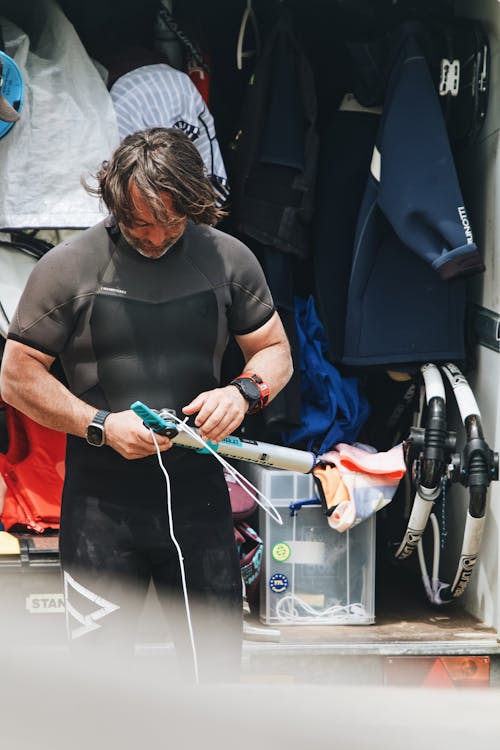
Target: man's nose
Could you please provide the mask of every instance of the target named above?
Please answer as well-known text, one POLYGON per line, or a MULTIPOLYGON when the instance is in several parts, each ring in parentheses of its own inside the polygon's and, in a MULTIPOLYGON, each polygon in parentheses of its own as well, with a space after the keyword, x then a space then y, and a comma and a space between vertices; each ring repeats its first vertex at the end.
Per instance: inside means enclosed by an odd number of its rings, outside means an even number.
POLYGON ((146 239, 152 244, 159 244, 163 241, 164 237, 164 233, 161 227, 157 226, 148 227, 146 234, 146 239))

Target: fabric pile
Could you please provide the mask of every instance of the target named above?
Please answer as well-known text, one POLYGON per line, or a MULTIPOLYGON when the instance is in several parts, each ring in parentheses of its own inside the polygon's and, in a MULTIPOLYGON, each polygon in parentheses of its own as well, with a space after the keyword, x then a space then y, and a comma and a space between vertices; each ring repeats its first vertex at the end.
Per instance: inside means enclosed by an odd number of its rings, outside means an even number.
POLYGON ((313 473, 318 493, 330 526, 337 531, 343 532, 363 521, 387 505, 392 499, 401 479, 406 472, 402 443, 385 452, 377 452, 373 447, 359 444, 351 445, 340 443, 334 449, 320 456, 313 473))

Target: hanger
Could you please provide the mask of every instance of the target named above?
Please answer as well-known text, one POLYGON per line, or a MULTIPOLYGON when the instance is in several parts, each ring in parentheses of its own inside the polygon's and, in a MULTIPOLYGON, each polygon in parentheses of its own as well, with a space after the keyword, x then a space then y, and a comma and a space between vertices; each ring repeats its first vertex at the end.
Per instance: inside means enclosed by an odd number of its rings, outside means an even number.
POLYGON ((243 58, 247 58, 257 54, 258 57, 260 50, 260 39, 256 17, 252 5, 252 0, 247 0, 246 7, 243 13, 238 36, 236 54, 236 63, 238 71, 243 69, 243 58), (243 50, 244 37, 249 19, 252 26, 255 39, 255 49, 251 50, 243 50))

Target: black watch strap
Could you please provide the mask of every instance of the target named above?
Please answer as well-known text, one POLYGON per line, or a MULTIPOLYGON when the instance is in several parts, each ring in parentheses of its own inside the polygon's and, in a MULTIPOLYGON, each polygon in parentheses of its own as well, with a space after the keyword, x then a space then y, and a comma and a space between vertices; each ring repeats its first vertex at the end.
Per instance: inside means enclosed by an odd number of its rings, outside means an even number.
POLYGON ((246 373, 246 372, 231 381, 230 384, 238 388, 249 404, 248 414, 254 414, 267 405, 269 398, 270 390, 268 385, 264 383, 262 379, 254 373, 246 373))
POLYGON ((93 424, 102 425, 103 425, 107 417, 109 416, 110 412, 106 410, 99 410, 94 417, 92 421, 93 424))

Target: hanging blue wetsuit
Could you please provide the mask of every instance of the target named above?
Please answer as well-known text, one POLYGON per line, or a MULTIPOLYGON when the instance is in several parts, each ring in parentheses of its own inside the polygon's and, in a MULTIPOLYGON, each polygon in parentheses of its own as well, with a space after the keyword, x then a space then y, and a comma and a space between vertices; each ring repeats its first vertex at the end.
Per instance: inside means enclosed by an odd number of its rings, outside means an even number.
POLYGON ((365 192, 358 219, 348 296, 344 362, 353 365, 383 365, 464 358, 465 285, 462 276, 483 270, 482 259, 475 244, 464 204, 435 86, 415 35, 410 33, 403 44, 389 82, 365 192))

